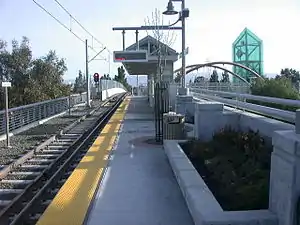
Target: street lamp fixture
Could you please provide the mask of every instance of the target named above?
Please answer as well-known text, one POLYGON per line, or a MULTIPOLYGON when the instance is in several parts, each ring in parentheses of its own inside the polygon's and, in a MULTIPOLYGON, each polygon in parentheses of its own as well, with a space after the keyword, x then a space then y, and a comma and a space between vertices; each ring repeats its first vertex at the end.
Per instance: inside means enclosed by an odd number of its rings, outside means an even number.
POLYGON ((174 10, 173 2, 171 0, 168 2, 167 9, 167 10, 162 13, 165 15, 174 15, 178 14, 178 12, 174 10))
POLYGON ((162 13, 165 15, 173 15, 178 14, 178 12, 174 10, 173 2, 181 2, 181 10, 179 13, 179 19, 173 24, 171 25, 175 25, 177 22, 181 21, 182 23, 182 28, 181 26, 182 34, 182 56, 182 60, 181 77, 182 75, 181 85, 184 90, 182 90, 184 95, 186 94, 185 87, 185 79, 186 71, 185 67, 186 65, 186 61, 185 54, 186 56, 185 49, 185 42, 186 37, 185 32, 185 18, 188 18, 189 16, 189 9, 186 9, 185 6, 185 0, 169 0, 167 7, 167 10, 162 13))

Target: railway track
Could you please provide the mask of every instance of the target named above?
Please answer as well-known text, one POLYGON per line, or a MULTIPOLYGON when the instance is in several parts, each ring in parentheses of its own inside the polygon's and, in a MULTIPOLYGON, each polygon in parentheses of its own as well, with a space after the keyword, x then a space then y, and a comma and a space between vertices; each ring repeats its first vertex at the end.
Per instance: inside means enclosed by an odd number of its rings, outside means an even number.
POLYGON ((84 106, 78 106, 72 109, 70 114, 67 113, 63 115, 46 121, 36 126, 23 131, 11 137, 10 140, 12 147, 8 149, 4 140, 0 141, 0 173, 1 175, 1 170, 5 168, 10 164, 20 157, 36 147, 64 129, 82 117, 92 112, 100 106, 103 102, 97 100, 93 102, 92 107, 88 109, 84 106))
POLYGON ((89 145, 93 143, 94 139, 98 136, 99 132, 104 126, 125 97, 125 94, 108 100, 91 115, 71 125, 62 133, 51 140, 50 139, 38 147, 17 160, 4 171, 0 172, 0 208, 0 225, 17 224, 35 224, 38 219, 64 183, 85 154, 89 145))

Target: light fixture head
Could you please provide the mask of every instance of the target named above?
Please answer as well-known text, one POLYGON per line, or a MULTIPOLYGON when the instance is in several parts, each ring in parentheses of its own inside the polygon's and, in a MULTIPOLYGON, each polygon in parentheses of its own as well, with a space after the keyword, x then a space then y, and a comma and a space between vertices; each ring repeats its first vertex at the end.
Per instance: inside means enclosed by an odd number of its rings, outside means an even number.
POLYGON ((165 15, 174 15, 178 14, 178 12, 174 10, 174 7, 172 1, 171 0, 168 2, 167 9, 167 10, 162 13, 165 15))

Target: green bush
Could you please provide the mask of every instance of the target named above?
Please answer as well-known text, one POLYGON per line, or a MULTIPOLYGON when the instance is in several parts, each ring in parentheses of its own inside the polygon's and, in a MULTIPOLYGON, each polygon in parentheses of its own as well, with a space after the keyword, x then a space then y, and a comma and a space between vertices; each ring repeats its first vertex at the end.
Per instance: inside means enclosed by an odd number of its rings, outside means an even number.
MULTIPOLYGON (((251 93, 254 95, 266 96, 279 98, 290 99, 299 100, 300 96, 298 92, 294 89, 290 79, 283 77, 275 79, 269 79, 265 78, 264 80, 260 79, 256 80, 256 81, 251 87, 251 93)), ((246 102, 262 105, 280 109, 285 110, 294 111, 299 108, 296 107, 281 105, 272 103, 268 103, 251 100, 249 100, 246 102)))
POLYGON ((250 130, 247 132, 236 131, 228 127, 213 135, 213 140, 209 142, 202 142, 193 140, 183 144, 182 147, 185 152, 218 201, 224 210, 247 210, 264 209, 268 208, 269 173, 270 171, 270 157, 272 149, 266 146, 263 138, 261 138, 258 132, 254 132, 250 130))

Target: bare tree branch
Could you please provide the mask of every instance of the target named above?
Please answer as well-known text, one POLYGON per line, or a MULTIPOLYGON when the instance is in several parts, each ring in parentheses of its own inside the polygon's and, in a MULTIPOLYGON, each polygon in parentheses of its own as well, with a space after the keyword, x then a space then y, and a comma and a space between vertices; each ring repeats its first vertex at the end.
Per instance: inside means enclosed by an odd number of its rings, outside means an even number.
MULTIPOLYGON (((154 78, 159 78, 160 81, 161 79, 161 75, 162 75, 166 65, 167 48, 172 46, 176 40, 176 36, 174 31, 169 30, 165 31, 166 30, 160 30, 159 27, 160 26, 164 25, 164 21, 161 12, 156 8, 152 14, 152 18, 147 17, 145 20, 145 25, 151 25, 157 27, 157 29, 153 30, 152 33, 153 37, 157 40, 157 43, 155 53, 157 54, 158 58, 158 63, 157 68, 158 66, 157 76, 154 78)), ((170 25, 170 21, 168 24, 170 25)), ((149 35, 148 33, 147 31, 147 35, 149 35)))

